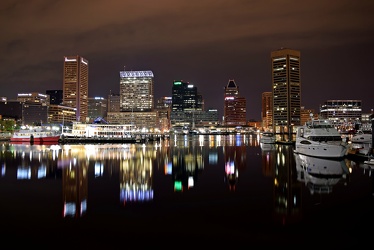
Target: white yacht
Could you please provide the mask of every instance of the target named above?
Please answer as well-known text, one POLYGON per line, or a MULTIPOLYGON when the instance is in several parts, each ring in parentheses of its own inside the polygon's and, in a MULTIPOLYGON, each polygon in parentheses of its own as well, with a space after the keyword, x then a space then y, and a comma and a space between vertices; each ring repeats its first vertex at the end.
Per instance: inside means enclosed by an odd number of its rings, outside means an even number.
POLYGON ((307 121, 304 126, 297 126, 296 131, 295 153, 318 157, 329 158, 343 158, 347 153, 348 145, 346 141, 342 137, 338 130, 331 124, 329 120, 325 119, 313 119, 311 114, 311 120, 307 121))
POLYGON ((361 130, 358 130, 355 135, 351 138, 352 143, 372 143, 372 134, 370 133, 365 133, 361 130))

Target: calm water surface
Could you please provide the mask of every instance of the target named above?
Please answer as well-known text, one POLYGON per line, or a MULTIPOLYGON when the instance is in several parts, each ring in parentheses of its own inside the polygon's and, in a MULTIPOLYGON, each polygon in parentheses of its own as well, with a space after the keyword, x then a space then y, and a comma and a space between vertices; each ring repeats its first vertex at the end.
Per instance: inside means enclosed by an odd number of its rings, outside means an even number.
POLYGON ((364 162, 349 160, 326 160, 293 154, 293 145, 260 145, 258 136, 234 136, 181 136, 158 142, 143 144, 35 145, 2 143, 0 147, 0 198, 1 244, 10 247, 21 243, 46 248, 63 248, 76 246, 113 248, 117 246, 159 247, 240 246, 309 246, 353 247, 371 243, 374 214, 374 174, 364 162))

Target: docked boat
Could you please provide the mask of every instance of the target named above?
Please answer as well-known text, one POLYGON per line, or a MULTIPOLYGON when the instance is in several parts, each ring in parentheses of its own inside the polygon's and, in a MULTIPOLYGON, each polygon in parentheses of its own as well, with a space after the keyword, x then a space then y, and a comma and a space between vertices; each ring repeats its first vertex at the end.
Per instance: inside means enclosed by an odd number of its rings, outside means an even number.
POLYGON ((11 144, 12 143, 26 143, 45 144, 58 143, 60 139, 60 133, 56 131, 52 130, 47 130, 46 128, 40 127, 33 127, 35 128, 27 129, 22 129, 13 133, 10 139, 11 144))
POLYGON ((356 134, 353 137, 352 135, 351 142, 354 143, 372 143, 372 134, 370 133, 365 133, 361 130, 358 130, 356 134))
POLYGON ((303 126, 296 127, 296 132, 295 153, 307 155, 316 157, 331 158, 342 158, 346 155, 348 147, 347 141, 343 139, 341 135, 337 129, 331 124, 329 120, 325 119, 313 119, 311 116, 311 120, 307 121, 303 126))
POLYGON ((12 134, 9 132, 0 132, 0 141, 6 141, 10 140, 12 134))
POLYGON ((274 133, 269 131, 265 132, 263 132, 260 138, 260 143, 264 143, 266 144, 271 143, 275 143, 276 141, 276 137, 274 133))
POLYGON ((362 156, 366 157, 371 154, 372 148, 372 144, 370 143, 355 143, 349 142, 348 147, 347 155, 353 155, 362 156))

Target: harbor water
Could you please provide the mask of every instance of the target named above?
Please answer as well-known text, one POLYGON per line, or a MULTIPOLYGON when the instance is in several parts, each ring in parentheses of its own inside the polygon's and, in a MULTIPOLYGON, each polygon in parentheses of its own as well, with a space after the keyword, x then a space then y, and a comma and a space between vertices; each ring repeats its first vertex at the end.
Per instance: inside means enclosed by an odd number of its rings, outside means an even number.
POLYGON ((345 159, 331 160, 301 156, 293 153, 293 144, 259 144, 259 135, 180 135, 164 140, 142 143, 121 143, 44 145, 14 144, 2 140, 0 148, 0 201, 1 241, 2 247, 18 247, 21 241, 25 246, 53 249, 72 247, 103 247, 107 248, 134 246, 139 248, 154 247, 244 246, 248 248, 257 246, 332 247, 355 247, 371 243, 371 228, 374 222, 374 168, 358 160, 345 159))

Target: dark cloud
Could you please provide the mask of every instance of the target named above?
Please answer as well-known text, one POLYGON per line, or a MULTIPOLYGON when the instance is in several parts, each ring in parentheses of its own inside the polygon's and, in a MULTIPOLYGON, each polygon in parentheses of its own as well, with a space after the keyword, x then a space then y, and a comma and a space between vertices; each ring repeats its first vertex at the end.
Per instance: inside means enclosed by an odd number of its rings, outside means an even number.
POLYGON ((3 0, 0 6, 0 55, 0 95, 15 98, 17 93, 27 91, 43 92, 47 89, 61 89, 63 56, 79 54, 90 61, 89 95, 106 97, 110 90, 119 91, 119 71, 124 69, 151 70, 155 73, 155 97, 171 95, 172 80, 185 80, 195 84, 206 100, 206 107, 223 108, 223 88, 230 79, 234 79, 240 88, 241 94, 247 98, 248 118, 260 119, 261 92, 271 91, 270 55, 271 51, 284 47, 300 50, 302 61, 302 101, 306 108, 318 109, 319 105, 328 99, 361 99, 366 112, 374 107, 371 91, 374 78, 371 74, 374 38, 374 2, 370 0, 356 1, 347 0, 317 1, 270 0, 266 1, 236 0, 203 0, 197 1, 167 0, 152 1, 142 0, 135 1, 99 0, 21 0, 17 1, 3 0))

